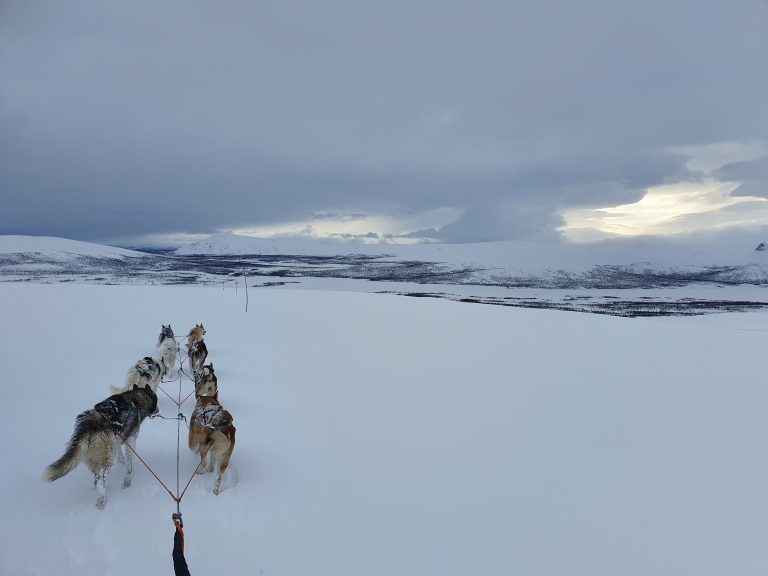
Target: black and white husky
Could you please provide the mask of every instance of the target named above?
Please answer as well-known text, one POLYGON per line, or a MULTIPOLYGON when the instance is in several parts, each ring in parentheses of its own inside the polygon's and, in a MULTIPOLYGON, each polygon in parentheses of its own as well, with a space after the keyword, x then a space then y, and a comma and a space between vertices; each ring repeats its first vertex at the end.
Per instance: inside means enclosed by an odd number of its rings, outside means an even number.
POLYGON ((159 380, 164 370, 164 362, 162 358, 145 357, 133 365, 128 371, 126 375, 125 385, 122 387, 117 387, 110 385, 111 393, 116 394, 131 390, 135 385, 141 388, 148 387, 156 392, 159 380))
POLYGON ((157 396, 150 387, 141 388, 134 386, 132 390, 114 395, 95 405, 93 409, 84 411, 77 416, 74 431, 63 456, 47 467, 44 473, 44 479, 51 482, 60 478, 67 474, 81 462, 86 463, 94 476, 94 483, 97 493, 96 506, 102 510, 107 502, 105 483, 106 474, 114 464, 115 458, 127 467, 123 483, 124 489, 130 486, 133 472, 132 453, 125 445, 126 441, 134 444, 139 432, 140 425, 147 416, 157 413, 157 396))
POLYGON ((197 375, 203 368, 203 365, 208 355, 207 347, 203 339, 201 339, 194 342, 189 349, 189 357, 190 369, 193 375, 197 375))
POLYGON ((162 360, 162 366, 163 370, 160 375, 160 379, 173 377, 172 373, 174 368, 179 347, 170 324, 168 326, 162 325, 162 329, 157 342, 157 347, 161 349, 160 357, 162 360))

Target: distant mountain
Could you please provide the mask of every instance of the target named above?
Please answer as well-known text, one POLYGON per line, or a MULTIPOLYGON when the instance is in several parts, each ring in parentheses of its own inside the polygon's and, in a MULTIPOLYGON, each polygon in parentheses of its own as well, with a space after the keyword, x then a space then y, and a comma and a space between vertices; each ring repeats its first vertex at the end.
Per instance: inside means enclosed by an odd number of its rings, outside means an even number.
POLYGON ((639 239, 630 241, 604 242, 586 245, 568 244, 548 244, 520 241, 507 241, 464 244, 363 244, 358 242, 293 238, 263 239, 227 233, 216 235, 181 247, 176 251, 176 255, 291 255, 334 256, 355 254, 386 257, 391 259, 427 262, 438 262, 455 265, 476 265, 484 268, 507 269, 522 271, 542 270, 581 271, 604 265, 631 266, 638 268, 676 269, 682 267, 732 266, 767 265, 763 258, 742 246, 711 244, 688 244, 639 239))
POLYGON ((5 235, 0 237, 0 254, 20 254, 24 253, 35 254, 57 260, 66 260, 78 257, 90 257, 118 259, 128 257, 141 257, 146 255, 140 252, 98 244, 90 243, 55 237, 5 235))
POLYGON ((628 242, 607 242, 588 245, 544 244, 516 241, 463 244, 426 244, 412 245, 370 244, 302 239, 263 239, 225 234, 186 246, 172 255, 151 254, 58 238, 0 236, 0 281, 111 283, 205 284, 230 282, 244 275, 259 280, 264 287, 287 278, 326 278, 408 283, 416 285, 456 285, 512 288, 607 289, 676 287, 697 284, 725 286, 745 284, 768 286, 768 252, 734 244, 700 243, 689 245, 645 239, 628 242))
POLYGON ((226 233, 222 233, 183 246, 176 250, 176 255, 300 255, 331 256, 353 254, 380 255, 393 253, 389 246, 380 244, 368 245, 355 241, 290 238, 267 239, 226 233))

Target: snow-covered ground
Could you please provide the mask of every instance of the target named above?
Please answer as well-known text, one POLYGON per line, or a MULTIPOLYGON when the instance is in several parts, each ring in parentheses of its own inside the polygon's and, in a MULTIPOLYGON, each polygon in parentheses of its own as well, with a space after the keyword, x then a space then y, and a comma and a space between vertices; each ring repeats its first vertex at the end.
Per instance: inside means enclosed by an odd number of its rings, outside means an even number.
MULTIPOLYGON (((171 322, 178 336, 200 321, 219 380, 220 399, 234 416, 239 438, 221 496, 212 495, 212 476, 196 477, 182 503, 186 527, 186 554, 192 574, 259 574, 279 576, 478 575, 762 575, 768 571, 768 455, 768 384, 764 365, 768 316, 762 312, 632 320, 597 315, 458 304, 454 302, 324 290, 251 290, 249 311, 245 314, 243 292, 219 287, 0 284, 6 410, 0 424, 6 463, 0 482, 0 574, 125 575, 171 573, 173 501, 138 462, 132 487, 122 491, 119 463, 108 479, 108 506, 97 511, 89 474, 83 466, 51 485, 40 480, 44 467, 62 454, 78 413, 105 398, 133 362, 152 350, 162 323, 171 322)), ((146 420, 137 448, 172 488, 176 482, 176 421, 146 420)), ((182 437, 182 484, 196 464, 182 437)), ((160 412, 173 417, 174 405, 160 394, 160 412)))

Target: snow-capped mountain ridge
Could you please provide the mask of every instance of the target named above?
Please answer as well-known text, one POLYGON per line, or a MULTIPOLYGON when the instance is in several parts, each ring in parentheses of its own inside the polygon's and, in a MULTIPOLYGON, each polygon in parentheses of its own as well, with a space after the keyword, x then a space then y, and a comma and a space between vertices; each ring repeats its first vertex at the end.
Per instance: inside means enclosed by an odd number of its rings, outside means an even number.
POLYGON ((184 245, 174 252, 179 255, 298 255, 329 256, 353 254, 378 255, 390 255, 396 252, 397 246, 380 244, 364 244, 357 242, 338 240, 306 240, 299 238, 259 238, 227 233, 222 233, 184 245))
MULTIPOLYGON (((318 256, 322 257, 360 255, 370 258, 384 258, 400 261, 438 262, 448 265, 473 266, 491 270, 546 271, 580 272, 599 266, 622 266, 668 273, 693 267, 724 266, 755 267, 768 270, 768 243, 760 243, 755 249, 727 246, 673 246, 639 242, 630 246, 614 243, 595 244, 590 246, 567 244, 539 244, 531 242, 509 241, 463 244, 365 244, 350 241, 285 238, 264 239, 225 233, 183 246, 171 254, 181 256, 204 255, 217 256, 266 255, 318 256)), ((55 261, 64 261, 80 257, 114 259, 148 257, 147 253, 110 246, 53 237, 11 236, 0 236, 0 254, 31 254, 55 261)))
POLYGON ((560 270, 574 272, 602 265, 617 265, 666 269, 691 266, 766 265, 766 260, 762 254, 737 246, 668 244, 638 241, 631 243, 601 243, 590 245, 560 244, 544 244, 520 241, 506 241, 464 244, 365 244, 354 242, 292 238, 263 239, 227 233, 212 236, 206 239, 185 245, 175 252, 179 255, 302 255, 329 256, 359 254, 369 256, 383 256, 403 260, 425 261, 467 265, 472 264, 486 268, 525 270, 560 270))
POLYGON ((53 258, 65 260, 75 257, 88 256, 92 257, 117 259, 127 257, 142 257, 143 253, 132 250, 56 237, 27 236, 11 235, 2 235, 0 239, 0 254, 11 254, 34 253, 53 258))

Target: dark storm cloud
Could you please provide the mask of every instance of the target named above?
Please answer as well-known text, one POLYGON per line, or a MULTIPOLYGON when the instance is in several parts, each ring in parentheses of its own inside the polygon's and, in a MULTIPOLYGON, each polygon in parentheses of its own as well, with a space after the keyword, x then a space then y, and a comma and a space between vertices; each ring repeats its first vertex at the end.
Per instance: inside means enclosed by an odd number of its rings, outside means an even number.
POLYGON ((756 159, 751 161, 734 163, 725 166, 718 171, 718 176, 724 179, 742 182, 733 194, 740 196, 768 197, 768 155, 756 159))
MULTIPOLYGON (((317 215, 394 213, 450 206, 465 209, 463 218, 439 231, 447 241, 553 237, 563 208, 622 204, 640 199, 645 189, 685 173, 685 157, 669 151, 678 146, 766 139, 768 82, 761 71, 768 55, 768 8, 758 0, 735 3, 583 1, 445 3, 436 0, 371 2, 333 0, 112 2, 4 0, 0 5, 0 192, 4 198, 0 232, 60 235, 88 240, 177 232, 207 233, 222 229, 310 219, 317 215)), ((767 181, 763 171, 744 184, 757 189, 767 181)))

